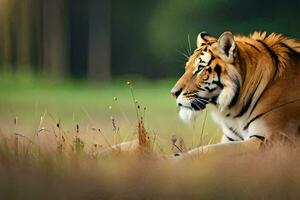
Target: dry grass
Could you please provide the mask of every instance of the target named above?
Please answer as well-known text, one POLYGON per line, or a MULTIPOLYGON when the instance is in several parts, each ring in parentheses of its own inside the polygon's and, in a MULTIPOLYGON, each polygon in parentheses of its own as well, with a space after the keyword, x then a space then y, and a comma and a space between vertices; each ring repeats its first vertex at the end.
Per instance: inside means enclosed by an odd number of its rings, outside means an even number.
POLYGON ((225 157, 221 155, 217 157, 209 157, 203 156, 195 160, 186 159, 179 162, 161 159, 155 154, 145 151, 134 154, 115 153, 108 156, 101 156, 101 151, 104 147, 89 144, 77 131, 65 133, 61 127, 56 127, 56 132, 51 132, 45 135, 39 134, 32 139, 19 134, 1 134, 0 145, 0 189, 1 199, 299 199, 300 195, 299 187, 300 183, 300 149, 282 146, 259 152, 255 154, 232 157, 225 157))
MULTIPOLYGON (((118 120, 111 116, 111 126, 114 134, 110 138, 97 127, 86 129, 75 123, 73 127, 66 128, 60 121, 56 123, 47 121, 47 112, 42 116, 32 136, 24 135, 18 123, 18 118, 12 119, 14 126, 8 131, 0 131, 0 199, 116 199, 226 199, 300 199, 300 193, 300 150, 295 143, 292 148, 279 144, 256 153, 231 157, 220 156, 214 157, 201 156, 196 159, 187 159, 177 162, 163 158, 168 155, 160 146, 159 136, 145 128, 146 109, 139 104, 134 95, 132 85, 128 83, 132 96, 132 101, 136 109, 136 128, 133 134, 121 135, 118 120), (141 149, 137 153, 131 154, 114 151, 108 155, 103 153, 119 142, 132 139, 132 135, 138 139, 141 149)), ((189 148, 180 136, 173 134, 169 142, 170 148, 174 153, 183 152, 189 148)), ((205 118, 201 129, 205 128, 205 118)), ((118 98, 114 98, 114 102, 118 102, 118 98)), ((202 144, 202 133, 200 142, 202 144)))
MULTIPOLYGON (((179 162, 161 159, 164 153, 153 148, 156 142, 155 137, 150 135, 144 127, 143 117, 138 113, 137 127, 136 131, 142 150, 135 154, 122 153, 115 151, 108 156, 101 153, 112 146, 105 138, 104 134, 92 127, 92 134, 98 135, 97 139, 91 135, 87 136, 81 130, 79 124, 67 132, 60 123, 54 124, 52 128, 38 127, 35 135, 30 138, 19 133, 17 119, 14 119, 15 129, 10 133, 1 132, 0 143, 0 189, 1 199, 298 199, 300 195, 299 187, 300 183, 300 152, 298 148, 288 148, 284 145, 279 145, 275 148, 269 148, 255 154, 230 157, 219 156, 215 157, 202 156, 195 160, 186 159, 179 162)), ((172 139, 174 151, 183 151, 184 141, 173 134, 172 139)))

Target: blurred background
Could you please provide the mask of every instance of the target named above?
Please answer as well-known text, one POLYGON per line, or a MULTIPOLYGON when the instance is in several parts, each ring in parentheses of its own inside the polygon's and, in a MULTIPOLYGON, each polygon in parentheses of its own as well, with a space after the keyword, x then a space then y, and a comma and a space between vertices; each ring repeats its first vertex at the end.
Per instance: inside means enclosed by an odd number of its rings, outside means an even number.
POLYGON ((196 34, 202 31, 206 31, 217 36, 224 31, 229 30, 237 34, 248 34, 257 30, 282 33, 292 37, 300 37, 300 24, 298 20, 300 16, 300 2, 296 0, 290 0, 286 3, 272 0, 255 0, 242 2, 238 0, 225 1, 221 0, 191 0, 187 2, 179 0, 129 0, 125 1, 119 0, 25 0, 0 0, 0 54, 1 72, 9 73, 28 72, 38 75, 57 77, 77 78, 94 81, 109 80, 120 75, 136 74, 152 79, 176 77, 181 73, 185 59, 178 51, 188 54, 189 47, 188 40, 189 37, 193 49, 196 34))
MULTIPOLYGON (((248 34, 254 31, 263 31, 283 33, 287 36, 300 38, 300 0, 290 0, 286 2, 274 0, 257 0, 247 1, 233 0, 229 1, 221 0, 126 0, 0 0, 0 121, 2 129, 7 126, 10 131, 13 119, 17 116, 22 126, 33 127, 28 124, 39 124, 41 116, 47 113, 51 122, 63 121, 67 123, 96 124, 105 128, 110 125, 110 116, 119 117, 119 123, 128 128, 135 127, 134 123, 127 123, 133 119, 135 113, 131 98, 130 90, 126 85, 126 81, 131 80, 134 84, 136 96, 147 109, 147 121, 154 130, 163 134, 169 134, 173 132, 180 134, 186 133, 186 126, 181 123, 177 116, 177 110, 173 99, 169 94, 170 89, 183 70, 187 55, 194 49, 196 36, 200 31, 205 31, 217 36, 223 32, 228 30, 236 34, 248 34), (118 97, 118 102, 113 101, 113 97, 118 97)), ((216 128, 208 122, 208 132, 217 133, 216 128)), ((191 132, 198 133, 202 126, 199 122, 198 128, 192 128, 191 132)))

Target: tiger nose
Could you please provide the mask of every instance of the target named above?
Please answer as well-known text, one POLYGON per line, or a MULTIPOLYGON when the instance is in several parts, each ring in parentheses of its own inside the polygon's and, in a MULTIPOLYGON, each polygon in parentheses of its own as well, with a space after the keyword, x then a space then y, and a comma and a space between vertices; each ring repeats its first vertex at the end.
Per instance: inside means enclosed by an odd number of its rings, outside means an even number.
POLYGON ((176 98, 181 94, 182 90, 181 88, 173 87, 171 91, 171 94, 176 98))

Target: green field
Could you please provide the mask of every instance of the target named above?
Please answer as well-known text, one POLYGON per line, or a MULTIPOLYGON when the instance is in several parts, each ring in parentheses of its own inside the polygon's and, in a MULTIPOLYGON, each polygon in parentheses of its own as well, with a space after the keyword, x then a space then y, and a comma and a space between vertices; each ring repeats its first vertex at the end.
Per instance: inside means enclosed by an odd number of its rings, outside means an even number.
MULTIPOLYGON (((111 116, 115 119, 116 124, 120 129, 120 134, 129 138, 133 138, 136 127, 136 111, 130 87, 126 84, 128 80, 119 80, 108 83, 97 84, 65 81, 55 81, 39 80, 28 77, 8 77, 0 78, 0 117, 1 129, 5 132, 10 132, 14 130, 14 120, 17 116, 18 122, 18 129, 25 135, 32 136, 38 127, 47 127, 55 126, 58 122, 67 130, 74 129, 77 123, 84 134, 89 134, 91 128, 101 129, 104 134, 109 138, 114 134, 112 129, 111 116), (40 119, 44 116, 43 120, 40 119)), ((180 120, 177 113, 178 109, 175 104, 175 100, 170 94, 170 89, 176 80, 150 81, 145 81, 128 79, 133 87, 134 97, 138 102, 141 107, 140 111, 144 116, 144 108, 146 108, 145 115, 146 128, 150 133, 157 134, 161 145, 167 148, 171 135, 175 134, 179 137, 183 138, 189 148, 199 145, 201 135, 203 135, 203 141, 206 143, 212 140, 216 141, 220 136, 220 131, 218 127, 213 124, 207 111, 204 111, 197 121, 193 124, 187 125, 180 120), (207 117, 205 124, 203 124, 206 113, 207 117)))
POLYGON ((299 148, 291 149, 281 145, 267 151, 262 150, 252 154, 246 154, 233 156, 219 155, 212 156, 202 155, 195 159, 187 157, 179 161, 167 159, 172 151, 171 135, 175 133, 178 137, 182 137, 189 149, 200 144, 201 134, 203 134, 203 143, 216 142, 220 136, 220 130, 212 122, 209 115, 205 121, 206 111, 193 125, 186 125, 179 119, 174 100, 168 92, 175 81, 171 80, 150 82, 144 81, 132 81, 134 96, 140 106, 140 115, 144 116, 144 107, 146 107, 145 121, 148 132, 152 135, 156 135, 154 144, 150 151, 130 153, 114 151, 106 156, 102 154, 107 141, 112 145, 116 140, 116 133, 113 126, 118 128, 122 139, 130 139, 136 137, 137 122, 136 110, 130 87, 126 84, 127 80, 121 80, 103 84, 90 84, 79 82, 38 80, 24 77, 18 78, 6 76, 0 79, 0 188, 0 199, 132 199, 267 199, 299 199, 299 148), (114 126, 112 123, 111 116, 114 120, 114 126), (98 128, 102 134, 97 133, 98 128))

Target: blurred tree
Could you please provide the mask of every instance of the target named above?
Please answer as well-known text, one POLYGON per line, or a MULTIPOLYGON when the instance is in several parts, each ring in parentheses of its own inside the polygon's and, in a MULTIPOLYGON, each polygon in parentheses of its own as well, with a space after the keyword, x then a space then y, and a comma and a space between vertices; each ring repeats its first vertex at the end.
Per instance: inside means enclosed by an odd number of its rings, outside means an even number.
POLYGON ((1 67, 1 72, 7 73, 13 70, 12 69, 11 65, 12 65, 12 29, 13 13, 14 1, 10 0, 3 0, 1 1, 0 2, 0 24, 1 28, 0 35, 0 49, 1 55, 0 59, 1 67))
POLYGON ((66 36, 67 31, 66 27, 66 4, 65 0, 42 0, 42 20, 43 18, 42 25, 43 25, 42 30, 42 35, 43 47, 42 49, 43 53, 42 58, 42 62, 45 74, 49 74, 55 76, 61 76, 66 75, 66 68, 68 65, 68 52, 66 36))
POLYGON ((156 49, 149 49, 147 38, 149 22, 158 5, 164 1, 157 0, 126 0, 128 1, 120 0, 112 0, 112 55, 113 59, 111 60, 112 64, 112 71, 113 75, 135 74, 147 76, 151 78, 156 78, 164 76, 166 74, 162 74, 163 68, 157 69, 164 62, 165 58, 159 60, 154 56, 153 52, 156 49))
POLYGON ((69 11, 68 15, 69 33, 69 37, 70 57, 69 55, 70 62, 69 69, 70 75, 74 78, 85 78, 87 73, 88 53, 88 41, 89 25, 88 27, 89 21, 89 2, 88 0, 84 2, 84 4, 82 0, 68 0, 68 7, 69 11))
POLYGON ((88 53, 88 79, 94 81, 98 81, 109 80, 111 79, 110 66, 110 36, 111 0, 90 0, 89 13, 89 20, 88 53))
POLYGON ((31 56, 33 71, 37 74, 41 74, 43 71, 43 39, 43 1, 41 0, 32 0, 33 2, 31 7, 32 9, 32 26, 31 37, 32 45, 31 56))
POLYGON ((69 76, 73 78, 86 78, 90 80, 109 80, 111 76, 134 74, 142 75, 152 78, 159 78, 179 76, 187 59, 176 50, 188 55, 195 46, 196 35, 203 30, 217 36, 224 31, 229 30, 237 34, 247 34, 257 30, 260 31, 279 32, 291 37, 300 38, 300 23, 298 23, 300 4, 300 0, 291 0, 287 3, 270 0, 256 0, 241 2, 237 0, 226 1, 222 0, 191 0, 187 1, 177 0, 85 0, 0 0, 0 66, 1 72, 30 71, 40 71, 55 76, 69 76))
POLYGON ((14 26, 14 32, 16 35, 16 50, 16 59, 17 70, 20 72, 30 72, 31 70, 31 61, 32 45, 31 47, 32 42, 31 40, 33 16, 32 15, 32 11, 33 1, 31 0, 21 0, 23 1, 16 2, 15 6, 14 15, 16 19, 14 26))
POLYGON ((181 73, 186 60, 179 53, 174 52, 177 49, 187 54, 188 45, 187 38, 189 34, 192 45, 195 45, 196 36, 200 31, 205 31, 217 37, 224 31, 230 31, 236 34, 247 34, 257 31, 265 31, 282 33, 288 36, 295 37, 300 39, 300 23, 295 19, 299 18, 300 0, 291 0, 287 3, 283 3, 282 1, 264 0, 241 1, 237 0, 226 1, 222 0, 191 0, 187 1, 177 0, 165 0, 159 2, 150 19, 147 30, 144 36, 149 49, 149 54, 158 60, 164 60, 164 66, 158 63, 154 68, 162 74, 168 72, 168 76, 173 76, 181 73), (175 59, 181 58, 180 63, 175 59))

